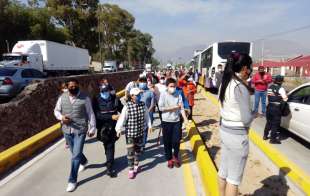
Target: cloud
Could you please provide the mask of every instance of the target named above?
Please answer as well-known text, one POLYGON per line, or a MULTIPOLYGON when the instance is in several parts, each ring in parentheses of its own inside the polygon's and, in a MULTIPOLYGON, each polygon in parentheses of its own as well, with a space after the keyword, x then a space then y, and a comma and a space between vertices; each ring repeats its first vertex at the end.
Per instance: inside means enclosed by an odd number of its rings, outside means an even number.
MULTIPOLYGON (((105 0, 100 2, 105 2, 117 4, 121 7, 130 11, 136 18, 136 27, 153 35, 155 48, 160 53, 175 53, 179 48, 196 45, 208 45, 215 41, 229 40, 252 41, 269 34, 294 28, 309 23, 309 13, 307 9, 310 5, 310 1, 304 0, 288 1, 290 0, 252 0, 248 1, 244 0, 105 0)), ((297 41, 302 42, 302 39, 308 39, 305 35, 299 37, 289 36, 297 41)))

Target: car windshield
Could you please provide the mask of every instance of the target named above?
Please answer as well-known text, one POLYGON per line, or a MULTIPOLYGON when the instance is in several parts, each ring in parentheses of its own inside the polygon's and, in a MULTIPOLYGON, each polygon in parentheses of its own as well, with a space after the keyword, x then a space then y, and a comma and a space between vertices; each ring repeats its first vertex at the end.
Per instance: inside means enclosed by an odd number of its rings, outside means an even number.
POLYGON ((22 56, 9 56, 5 55, 4 57, 3 55, 3 61, 10 61, 17 60, 21 60, 22 56))
POLYGON ((0 70, 0 76, 13 76, 16 72, 18 70, 14 69, 10 69, 2 68, 0 70))
POLYGON ((113 66, 108 66, 110 65, 106 66, 103 67, 107 68, 111 68, 113 66))
POLYGON ((223 42, 218 44, 218 52, 219 56, 223 59, 227 59, 229 54, 231 54, 233 52, 244 53, 249 54, 250 52, 250 43, 242 42, 223 42))

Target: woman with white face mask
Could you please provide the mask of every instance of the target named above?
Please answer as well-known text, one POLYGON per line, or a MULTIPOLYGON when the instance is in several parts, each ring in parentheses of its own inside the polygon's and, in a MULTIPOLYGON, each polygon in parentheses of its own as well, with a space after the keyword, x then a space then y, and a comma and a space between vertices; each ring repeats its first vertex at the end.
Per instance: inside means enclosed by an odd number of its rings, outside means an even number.
POLYGON ((180 145, 181 135, 181 122, 180 115, 182 115, 186 123, 187 122, 187 118, 184 111, 183 101, 181 96, 176 91, 176 80, 172 78, 168 78, 166 81, 167 90, 160 94, 159 102, 158 103, 159 109, 162 113, 162 124, 165 156, 168 163, 167 167, 171 168, 176 167, 180 167, 180 162, 178 157, 180 145))

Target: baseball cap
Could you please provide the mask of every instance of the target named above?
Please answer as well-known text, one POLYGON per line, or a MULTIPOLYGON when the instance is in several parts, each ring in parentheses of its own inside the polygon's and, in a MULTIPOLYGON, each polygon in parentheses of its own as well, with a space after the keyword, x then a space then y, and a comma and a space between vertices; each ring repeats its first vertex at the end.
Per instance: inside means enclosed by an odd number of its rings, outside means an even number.
POLYGON ((130 91, 130 95, 137 95, 141 92, 139 88, 132 88, 130 91))

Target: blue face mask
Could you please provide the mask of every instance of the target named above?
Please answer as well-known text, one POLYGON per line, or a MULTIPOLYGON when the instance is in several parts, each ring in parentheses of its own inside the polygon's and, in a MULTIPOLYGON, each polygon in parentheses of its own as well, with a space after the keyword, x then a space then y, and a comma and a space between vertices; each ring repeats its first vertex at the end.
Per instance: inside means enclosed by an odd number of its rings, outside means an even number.
POLYGON ((110 93, 108 92, 101 92, 100 94, 102 99, 103 98, 105 100, 109 99, 110 97, 110 93))
POLYGON ((139 83, 139 88, 143 90, 146 90, 147 88, 147 83, 139 83))
POLYGON ((141 95, 140 94, 136 96, 136 102, 137 104, 141 102, 141 95))

